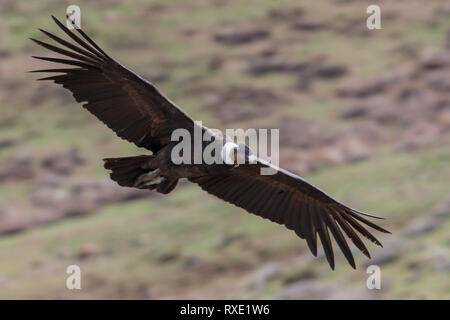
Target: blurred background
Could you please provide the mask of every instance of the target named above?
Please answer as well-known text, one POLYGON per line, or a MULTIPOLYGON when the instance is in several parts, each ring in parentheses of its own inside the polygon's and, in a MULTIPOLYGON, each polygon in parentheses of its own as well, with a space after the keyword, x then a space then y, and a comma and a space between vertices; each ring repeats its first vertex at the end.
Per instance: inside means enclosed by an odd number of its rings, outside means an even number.
POLYGON ((1 1, 0 13, 0 298, 128 299, 231 298, 327 299, 450 298, 450 2, 438 0, 375 1, 381 6, 382 30, 366 29, 366 7, 373 2, 357 0, 258 0, 122 1, 1 1), (102 158, 134 155, 147 153, 120 139, 74 101, 69 92, 54 84, 34 81, 37 77, 24 71, 49 67, 48 63, 31 59, 30 55, 49 55, 27 38, 45 39, 37 27, 62 35, 49 16, 53 13, 64 22, 66 7, 72 3, 81 7, 81 26, 108 54, 151 81, 195 119, 212 128, 280 128, 280 165, 299 174, 349 206, 387 218, 380 223, 394 234, 378 235, 385 248, 367 244, 374 258, 370 261, 356 251, 358 270, 352 270, 338 251, 336 272, 331 271, 322 253, 314 259, 303 241, 285 228, 252 215, 203 192, 199 187, 184 182, 169 196, 115 186, 103 168, 102 158), (73 264, 82 267, 82 290, 66 290, 66 267, 73 264), (366 289, 366 267, 372 263, 382 267, 381 291, 366 289))

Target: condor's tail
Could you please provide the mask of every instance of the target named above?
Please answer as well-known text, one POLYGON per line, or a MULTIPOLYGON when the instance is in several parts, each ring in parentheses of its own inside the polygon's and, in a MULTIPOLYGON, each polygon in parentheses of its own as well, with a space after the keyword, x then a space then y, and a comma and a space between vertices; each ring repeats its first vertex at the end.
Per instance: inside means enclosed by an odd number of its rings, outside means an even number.
POLYGON ((103 159, 104 163, 104 169, 111 170, 110 177, 113 181, 115 181, 121 186, 134 187, 136 181, 139 176, 152 170, 147 166, 153 156, 145 155, 141 155, 139 156, 127 157, 113 158, 109 158, 103 159))

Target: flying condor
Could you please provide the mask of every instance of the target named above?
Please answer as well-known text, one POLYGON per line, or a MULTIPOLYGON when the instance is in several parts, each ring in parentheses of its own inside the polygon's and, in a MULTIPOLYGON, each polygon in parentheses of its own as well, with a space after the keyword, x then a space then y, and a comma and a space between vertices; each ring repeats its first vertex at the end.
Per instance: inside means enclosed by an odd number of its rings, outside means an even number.
MULTIPOLYGON (((174 189, 179 179, 186 178, 191 182, 197 184, 205 191, 254 214, 285 226, 306 241, 313 255, 317 256, 317 237, 319 237, 329 264, 334 269, 334 256, 331 237, 333 237, 351 266, 355 269, 355 262, 347 238, 364 254, 370 258, 369 252, 359 235, 380 246, 380 242, 367 230, 366 226, 381 232, 389 232, 366 218, 380 218, 353 209, 337 201, 299 176, 277 167, 259 158, 246 146, 226 143, 226 152, 232 154, 233 161, 237 161, 237 155, 244 157, 245 163, 240 165, 226 164, 174 164, 171 160, 171 151, 174 146, 171 135, 175 129, 183 128, 191 132, 198 128, 203 132, 211 130, 193 121, 191 117, 167 98, 151 83, 129 70, 112 58, 81 30, 71 31, 53 16, 55 22, 73 42, 68 41, 46 31, 39 29, 59 46, 34 39, 30 40, 65 57, 32 57, 63 65, 67 68, 44 69, 30 72, 57 73, 38 80, 51 80, 71 91, 75 99, 120 137, 152 152, 148 155, 104 159, 104 168, 111 170, 110 177, 121 186, 153 190, 166 194, 174 189), (272 175, 260 175, 260 168, 271 167, 277 171, 272 175)), ((213 138, 227 140, 226 135, 215 132, 213 138)))

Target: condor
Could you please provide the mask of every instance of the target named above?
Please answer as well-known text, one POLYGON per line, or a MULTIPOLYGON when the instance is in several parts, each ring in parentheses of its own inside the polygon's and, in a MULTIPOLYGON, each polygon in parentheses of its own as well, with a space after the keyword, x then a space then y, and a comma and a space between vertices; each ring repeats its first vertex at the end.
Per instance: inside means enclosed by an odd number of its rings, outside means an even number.
MULTIPOLYGON (((351 266, 355 269, 355 262, 347 238, 364 254, 370 258, 369 251, 361 239, 360 235, 381 246, 380 242, 363 225, 382 232, 389 232, 365 218, 380 218, 353 209, 334 199, 299 176, 277 167, 258 158, 246 146, 230 148, 235 162, 240 155, 245 159, 244 164, 236 165, 232 163, 208 164, 174 164, 171 160, 171 151, 174 145, 170 134, 179 127, 193 133, 195 129, 204 132, 211 130, 194 122, 192 118, 167 98, 151 83, 126 68, 111 57, 80 29, 72 32, 54 17, 54 21, 73 42, 65 40, 46 31, 40 31, 61 46, 57 46, 35 39, 30 40, 65 57, 33 57, 39 59, 67 66, 63 68, 37 70, 31 72, 57 73, 38 80, 51 80, 71 91, 77 102, 83 102, 83 107, 94 115, 120 137, 152 152, 151 154, 131 157, 104 159, 104 167, 109 170, 111 179, 123 186, 154 190, 166 195, 174 189, 179 179, 186 178, 191 182, 197 184, 205 191, 254 214, 285 226, 306 241, 313 255, 317 256, 317 237, 319 237, 327 259, 333 270, 335 264, 331 237, 332 235, 351 266), (272 175, 260 175, 260 169, 266 167, 277 171, 272 175)), ((226 135, 214 132, 214 138, 227 142, 226 135)))

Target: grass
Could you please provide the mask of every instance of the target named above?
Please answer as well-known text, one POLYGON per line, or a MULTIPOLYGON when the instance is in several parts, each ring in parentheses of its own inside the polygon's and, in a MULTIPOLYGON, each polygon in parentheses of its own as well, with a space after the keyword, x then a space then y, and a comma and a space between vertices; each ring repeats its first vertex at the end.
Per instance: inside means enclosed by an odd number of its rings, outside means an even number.
MULTIPOLYGON (((280 227, 242 211, 234 206, 225 204, 203 192, 195 186, 186 186, 176 191, 168 198, 152 198, 111 206, 92 216, 66 220, 25 233, 3 239, 0 243, 0 268, 4 278, 20 281, 21 285, 15 289, 1 291, 0 298, 40 297, 39 287, 66 297, 72 297, 57 280, 64 277, 63 270, 68 264, 80 264, 87 277, 101 275, 114 287, 111 294, 120 296, 118 280, 133 289, 143 284, 161 293, 188 289, 194 278, 201 276, 182 270, 188 256, 198 258, 207 271, 221 265, 220 277, 245 280, 249 265, 261 263, 269 257, 269 261, 284 260, 306 250, 304 243, 280 227), (243 234, 245 241, 237 243, 218 252, 217 247, 225 235, 230 233, 243 234), (80 250, 93 245, 97 250, 92 257, 81 259, 77 255, 80 250), (28 287, 21 284, 30 278, 41 284, 28 287), (174 255, 173 260, 158 262, 165 256, 174 255), (36 263, 51 266, 50 271, 43 267, 35 268, 36 263), (257 253, 266 252, 261 258, 257 253)), ((403 220, 419 214, 446 194, 449 151, 437 149, 413 155, 405 153, 371 160, 359 164, 327 169, 309 176, 310 181, 321 187, 326 186, 329 193, 346 202, 387 218, 383 224, 387 226, 402 225, 403 220), (404 170, 410 173, 420 185, 411 191, 409 177, 403 175, 404 170), (429 170, 424 170, 424 165, 440 169, 439 175, 429 170), (418 195, 427 194, 425 203, 418 195), (358 175, 361 179, 347 179, 358 175)), ((239 288, 234 288, 234 297, 267 297, 276 290, 268 288, 268 292, 247 292, 239 288)), ((428 244, 442 243, 442 238, 449 240, 439 230, 428 244)), ((399 281, 397 268, 388 267, 382 270, 399 281)), ((346 279, 349 275, 339 254, 338 268, 346 279)), ((326 281, 332 283, 339 283, 339 273, 332 273, 326 281)), ((101 290, 95 286, 94 291, 101 290)))

